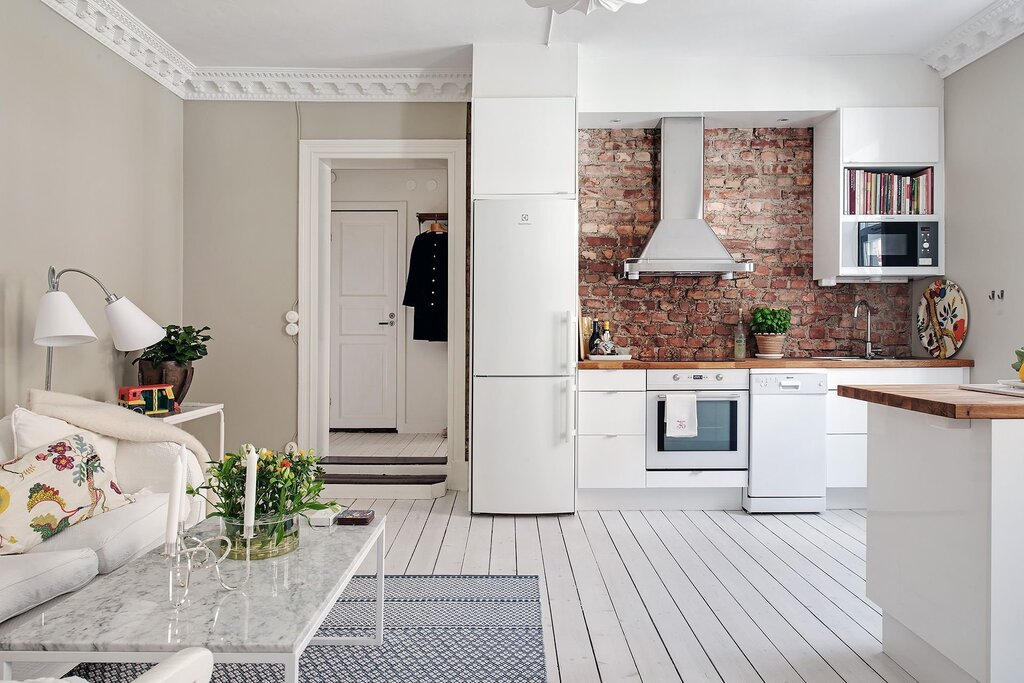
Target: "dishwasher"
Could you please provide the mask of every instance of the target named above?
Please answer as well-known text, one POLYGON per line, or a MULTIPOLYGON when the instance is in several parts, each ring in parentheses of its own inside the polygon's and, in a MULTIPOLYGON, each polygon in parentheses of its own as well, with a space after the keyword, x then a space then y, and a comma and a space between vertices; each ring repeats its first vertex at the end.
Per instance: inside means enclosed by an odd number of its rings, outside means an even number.
POLYGON ((751 373, 750 380, 749 478, 743 497, 743 508, 751 513, 798 512, 821 512, 825 510, 826 481, 826 415, 827 377, 825 373, 751 373))

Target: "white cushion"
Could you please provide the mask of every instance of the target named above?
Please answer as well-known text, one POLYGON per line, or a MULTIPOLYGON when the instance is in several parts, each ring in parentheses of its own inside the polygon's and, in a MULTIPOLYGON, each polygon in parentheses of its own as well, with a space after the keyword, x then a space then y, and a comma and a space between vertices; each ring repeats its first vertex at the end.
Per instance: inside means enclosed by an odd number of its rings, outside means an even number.
POLYGON ((97 554, 87 547, 60 552, 0 556, 0 622, 22 613, 65 593, 77 590, 89 582, 97 573, 97 554))
POLYGON ((17 455, 14 440, 12 420, 11 416, 6 416, 0 419, 0 463, 4 463, 16 459, 17 455))
POLYGON ((92 549, 98 558, 98 570, 100 574, 107 574, 159 544, 164 537, 167 515, 167 494, 145 493, 138 496, 134 504, 125 506, 84 521, 69 528, 27 551, 26 555, 43 555, 49 552, 83 548, 92 549))
POLYGON ((111 476, 115 478, 117 447, 117 439, 81 428, 59 419, 38 414, 17 405, 11 415, 14 449, 17 458, 30 451, 73 433, 84 434, 100 455, 111 476))

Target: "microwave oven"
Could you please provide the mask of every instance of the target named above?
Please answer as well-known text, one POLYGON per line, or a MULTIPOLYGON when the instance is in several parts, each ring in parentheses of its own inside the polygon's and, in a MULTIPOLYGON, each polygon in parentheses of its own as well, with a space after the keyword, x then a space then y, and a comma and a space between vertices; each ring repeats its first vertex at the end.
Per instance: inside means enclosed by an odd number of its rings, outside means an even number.
POLYGON ((861 268, 933 268, 939 265, 939 225, 938 221, 885 220, 883 221, 861 221, 857 223, 857 266, 861 268))

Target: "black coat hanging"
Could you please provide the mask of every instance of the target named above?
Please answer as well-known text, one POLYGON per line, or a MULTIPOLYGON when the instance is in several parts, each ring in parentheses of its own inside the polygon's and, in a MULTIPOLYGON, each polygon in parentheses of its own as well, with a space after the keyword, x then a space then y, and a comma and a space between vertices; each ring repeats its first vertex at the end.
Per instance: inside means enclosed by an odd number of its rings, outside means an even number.
POLYGON ((431 230, 418 235, 413 244, 403 305, 414 308, 413 340, 444 342, 448 341, 448 237, 447 232, 431 230))

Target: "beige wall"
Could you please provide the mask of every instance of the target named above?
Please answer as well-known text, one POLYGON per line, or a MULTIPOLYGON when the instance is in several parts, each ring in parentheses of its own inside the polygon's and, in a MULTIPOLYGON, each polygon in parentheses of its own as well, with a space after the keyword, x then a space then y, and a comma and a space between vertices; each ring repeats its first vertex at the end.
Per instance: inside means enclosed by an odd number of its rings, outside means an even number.
MULTIPOLYGON (((947 276, 960 284, 967 295, 970 312, 968 336, 960 355, 977 361, 971 381, 990 382, 1015 375, 1009 366, 1014 357, 1013 350, 1024 345, 1024 287, 1021 280, 1022 250, 1020 187, 1024 179, 1021 161, 1024 156, 1024 140, 1019 131, 1024 112, 1024 89, 1020 81, 1024 68, 1024 38, 1018 38, 950 76, 945 80, 946 227, 947 276), (992 290, 1006 290, 1004 300, 989 301, 988 294, 992 290)), ((919 298, 925 284, 916 282, 914 302, 919 298)))
MULTIPOLYGON (((95 273, 112 290, 128 297, 160 323, 178 322, 181 314, 182 168, 182 101, 37 0, 6 0, 0 28, 0 157, 0 345, 1 357, 0 410, 8 412, 16 402, 24 402, 28 387, 42 387, 45 351, 31 343, 38 299, 46 289, 46 268, 75 266, 95 273)), ((133 372, 113 349, 103 310, 102 292, 92 283, 72 273, 61 282, 98 335, 98 342, 55 351, 54 389, 108 400, 133 372)))
POLYGON ((184 319, 191 323, 210 324, 215 338, 208 357, 198 364, 191 396, 197 400, 218 400, 226 403, 228 449, 244 440, 279 447, 296 436, 297 348, 293 339, 284 334, 283 314, 293 306, 297 296, 297 162, 300 118, 302 139, 465 139, 467 105, 459 103, 304 103, 298 113, 293 103, 251 103, 185 102, 184 109, 185 186, 184 195, 184 319))

